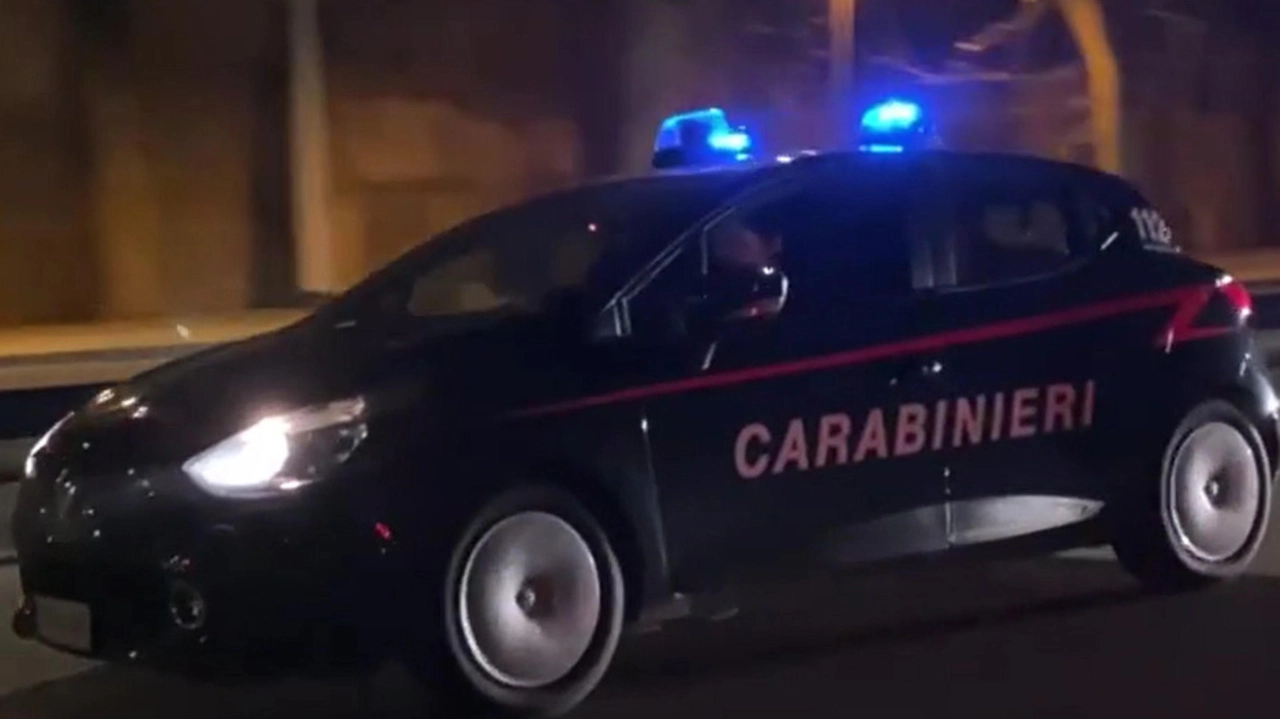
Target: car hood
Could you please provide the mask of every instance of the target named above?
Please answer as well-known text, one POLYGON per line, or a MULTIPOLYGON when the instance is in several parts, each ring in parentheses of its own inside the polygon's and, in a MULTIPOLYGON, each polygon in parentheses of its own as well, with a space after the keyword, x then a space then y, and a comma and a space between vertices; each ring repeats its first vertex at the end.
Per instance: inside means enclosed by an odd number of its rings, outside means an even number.
POLYGON ((359 329, 345 330, 326 322, 306 320, 281 330, 201 351, 161 366, 100 394, 62 426, 60 445, 95 446, 94 471, 182 461, 268 416, 359 395, 366 399, 375 415, 403 408, 430 393, 433 408, 448 412, 451 422, 486 416, 530 385, 531 367, 559 366, 561 356, 549 348, 544 326, 537 323, 498 322, 470 327, 466 331, 407 339, 359 329))
POLYGON ((94 465, 126 465, 183 459, 254 423, 260 417, 338 398, 355 384, 355 358, 348 342, 344 344, 334 332, 322 332, 304 323, 262 335, 208 349, 163 365, 103 392, 74 414, 61 433, 76 438, 79 445, 93 444, 102 458, 94 465))
POLYGON ((121 393, 131 395, 160 415, 187 422, 203 417, 213 419, 229 414, 234 418, 244 412, 254 413, 257 406, 266 411, 305 403, 322 394, 343 374, 350 361, 349 352, 332 332, 322 333, 307 325, 298 325, 266 334, 204 350, 158 367, 136 377, 117 389, 121 393))

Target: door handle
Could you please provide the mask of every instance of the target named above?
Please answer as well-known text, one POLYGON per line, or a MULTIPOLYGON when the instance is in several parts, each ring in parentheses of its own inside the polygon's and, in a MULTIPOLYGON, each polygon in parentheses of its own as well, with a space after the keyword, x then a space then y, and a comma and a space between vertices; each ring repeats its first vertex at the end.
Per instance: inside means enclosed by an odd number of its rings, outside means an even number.
POLYGON ((935 379, 942 375, 945 369, 944 365, 939 359, 931 359, 922 360, 913 360, 906 363, 899 371, 895 377, 895 381, 903 382, 924 379, 935 379))

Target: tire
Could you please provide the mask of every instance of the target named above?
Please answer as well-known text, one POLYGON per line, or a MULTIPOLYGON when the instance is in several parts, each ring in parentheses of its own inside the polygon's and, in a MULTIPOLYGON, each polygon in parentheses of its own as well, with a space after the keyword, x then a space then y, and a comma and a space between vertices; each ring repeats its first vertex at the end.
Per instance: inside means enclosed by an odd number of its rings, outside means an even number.
POLYGON ((571 495, 556 488, 528 486, 507 490, 487 503, 466 524, 448 556, 441 599, 443 642, 435 643, 445 660, 413 665, 431 697, 449 709, 480 713, 485 716, 556 717, 576 707, 597 686, 611 663, 622 632, 625 594, 622 569, 605 531, 588 510, 571 495), (513 643, 523 628, 525 644, 513 643))
POLYGON ((1270 520, 1272 472, 1263 444, 1255 428, 1232 404, 1214 400, 1194 408, 1178 426, 1164 452, 1157 481, 1144 485, 1121 505, 1112 545, 1122 566, 1150 588, 1160 591, 1180 591, 1198 588, 1240 576, 1247 571, 1260 548, 1270 520))

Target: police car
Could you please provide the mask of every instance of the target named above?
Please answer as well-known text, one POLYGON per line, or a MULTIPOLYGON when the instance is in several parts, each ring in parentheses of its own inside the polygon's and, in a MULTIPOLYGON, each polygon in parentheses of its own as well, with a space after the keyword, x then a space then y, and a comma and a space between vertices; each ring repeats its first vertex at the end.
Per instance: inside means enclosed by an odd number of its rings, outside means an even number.
POLYGON ((291 667, 301 658, 350 671, 396 658, 445 695, 526 716, 560 713, 581 701, 603 676, 624 630, 706 611, 700 602, 755 568, 847 565, 991 545, 1042 551, 1109 543, 1136 577, 1162 590, 1200 587, 1245 572, 1266 532, 1278 448, 1277 399, 1248 326, 1251 297, 1232 277, 1177 252, 1159 212, 1127 182, 1089 169, 1026 157, 951 152, 930 147, 920 106, 895 100, 867 111, 860 146, 847 152, 763 154, 716 109, 675 116, 659 130, 652 175, 598 182, 485 214, 419 247, 295 326, 185 358, 107 390, 48 430, 29 457, 14 524, 25 596, 14 623, 19 633, 70 652, 215 677, 291 667))

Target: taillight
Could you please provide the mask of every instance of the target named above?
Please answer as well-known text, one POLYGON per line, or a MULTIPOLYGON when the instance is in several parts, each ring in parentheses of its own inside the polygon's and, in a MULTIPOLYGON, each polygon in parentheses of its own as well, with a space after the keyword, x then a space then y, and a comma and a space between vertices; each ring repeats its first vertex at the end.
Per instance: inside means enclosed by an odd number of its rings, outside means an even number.
POLYGON ((1156 338, 1156 345, 1166 350, 1181 342, 1212 337, 1232 332, 1244 323, 1253 311, 1252 297, 1244 285, 1230 276, 1223 275, 1212 285, 1187 289, 1179 301, 1170 321, 1156 338), (1229 324, 1222 321, 1210 322, 1200 322, 1206 309, 1216 296, 1225 300, 1233 316, 1233 320, 1229 324))
POLYGON ((1228 301, 1241 320, 1245 320, 1252 314, 1253 308, 1252 297, 1244 284, 1229 276, 1223 276, 1216 284, 1218 290, 1228 301))

